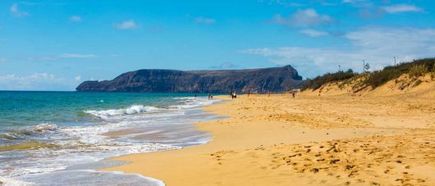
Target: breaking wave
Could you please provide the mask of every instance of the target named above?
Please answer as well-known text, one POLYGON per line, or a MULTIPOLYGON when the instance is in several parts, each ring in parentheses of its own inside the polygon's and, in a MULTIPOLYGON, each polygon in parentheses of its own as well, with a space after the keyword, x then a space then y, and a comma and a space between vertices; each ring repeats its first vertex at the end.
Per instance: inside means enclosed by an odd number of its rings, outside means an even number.
POLYGON ((205 143, 209 140, 208 135, 197 131, 191 124, 198 121, 202 121, 212 117, 202 112, 199 108, 202 106, 212 104, 217 101, 204 98, 185 98, 176 98, 167 104, 162 104, 157 107, 136 104, 123 108, 85 110, 81 112, 103 120, 99 121, 92 120, 88 123, 42 123, 32 126, 16 128, 12 130, 3 130, 0 134, 0 144, 22 144, 29 141, 35 141, 55 145, 57 148, 38 148, 22 150, 18 152, 13 150, 0 152, 0 161, 2 165, 0 169, 0 182, 17 185, 43 181, 30 176, 41 176, 65 170, 70 167, 83 165, 99 161, 105 158, 127 154, 159 151, 175 149, 187 146, 205 143))
POLYGON ((159 108, 151 106, 137 105, 133 105, 127 108, 119 109, 99 110, 88 110, 84 111, 85 113, 93 115, 100 118, 105 119, 112 116, 116 116, 129 115, 142 113, 146 112, 150 112, 159 110, 159 108))
POLYGON ((170 109, 175 109, 179 110, 184 109, 190 109, 199 107, 212 104, 217 101, 215 100, 209 100, 202 98, 184 97, 180 97, 182 98, 174 98, 175 100, 179 100, 178 104, 174 105, 171 105, 166 108, 160 108, 152 106, 138 105, 132 105, 126 108, 117 109, 99 110, 87 110, 83 111, 84 113, 89 114, 102 119, 108 119, 112 117, 138 114, 154 112, 163 111, 170 109))
POLYGON ((56 131, 58 128, 59 127, 55 124, 47 123, 43 123, 34 126, 28 127, 24 127, 19 129, 11 130, 7 132, 4 133, 0 133, 0 139, 8 140, 12 140, 25 138, 29 136, 40 135, 56 131))

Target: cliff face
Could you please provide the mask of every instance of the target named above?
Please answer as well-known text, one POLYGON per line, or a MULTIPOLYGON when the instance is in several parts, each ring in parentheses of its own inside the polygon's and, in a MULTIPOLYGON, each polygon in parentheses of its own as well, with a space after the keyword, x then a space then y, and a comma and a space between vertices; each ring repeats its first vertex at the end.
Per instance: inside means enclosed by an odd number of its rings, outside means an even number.
POLYGON ((235 70, 198 71, 157 70, 141 70, 124 73, 112 80, 108 81, 86 81, 80 84, 76 89, 78 91, 97 92, 180 92, 203 93, 227 93, 233 91, 244 93, 249 92, 276 92, 285 91, 290 89, 299 87, 302 83, 302 78, 295 69, 290 66, 259 69, 235 70))

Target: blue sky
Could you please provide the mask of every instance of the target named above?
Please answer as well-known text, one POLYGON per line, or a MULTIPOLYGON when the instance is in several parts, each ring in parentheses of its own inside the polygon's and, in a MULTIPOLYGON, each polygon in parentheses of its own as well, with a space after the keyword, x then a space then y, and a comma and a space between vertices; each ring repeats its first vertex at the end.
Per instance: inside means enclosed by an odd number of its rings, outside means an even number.
POLYGON ((302 1, 270 0, 211 1, 193 0, 131 0, 127 1, 103 0, 30 0, 22 1, 0 0, 0 90, 73 90, 81 81, 111 79, 124 72, 145 68, 157 68, 186 70, 199 69, 229 69, 250 68, 292 65, 305 77, 312 77, 327 72, 351 68, 357 71, 362 70, 362 59, 371 64, 373 70, 379 69, 386 65, 391 65, 395 56, 399 62, 418 58, 435 56, 435 2, 428 0, 306 0, 302 1))

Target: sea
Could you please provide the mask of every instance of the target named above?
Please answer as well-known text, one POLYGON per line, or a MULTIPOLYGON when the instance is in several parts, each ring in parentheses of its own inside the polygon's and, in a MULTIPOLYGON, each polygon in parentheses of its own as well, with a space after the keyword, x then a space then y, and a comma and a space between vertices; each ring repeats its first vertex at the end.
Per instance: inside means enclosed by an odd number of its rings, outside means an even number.
POLYGON ((210 139, 210 134, 197 130, 193 124, 197 122, 216 119, 220 117, 202 111, 202 107, 219 101, 209 100, 206 95, 157 93, 101 93, 79 92, 42 92, 20 91, 0 91, 0 185, 146 185, 150 186, 159 185, 165 185, 162 181, 136 174, 130 174, 119 172, 100 171, 102 168, 125 164, 109 158, 134 153, 142 153, 178 149, 189 146, 207 143, 210 139))

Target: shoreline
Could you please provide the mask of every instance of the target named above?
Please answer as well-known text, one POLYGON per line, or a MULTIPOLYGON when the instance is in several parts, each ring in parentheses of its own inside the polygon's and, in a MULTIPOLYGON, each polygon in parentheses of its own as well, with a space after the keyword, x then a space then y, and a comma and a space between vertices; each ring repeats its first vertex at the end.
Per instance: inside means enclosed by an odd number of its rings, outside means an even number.
MULTIPOLYGON (((131 162, 117 159, 127 156, 141 154, 149 154, 163 152, 176 151, 192 147, 207 145, 209 143, 213 140, 213 136, 210 131, 202 129, 199 125, 203 124, 202 123, 214 121, 222 119, 229 118, 229 116, 219 114, 207 109, 209 107, 214 105, 223 104, 230 100, 229 98, 225 98, 221 95, 222 96, 215 96, 214 100, 218 100, 210 105, 202 106, 201 111, 207 114, 213 115, 217 118, 206 121, 196 122, 191 124, 195 129, 196 131, 200 132, 204 132, 210 135, 210 139, 209 139, 204 143, 193 145, 186 146, 178 149, 169 149, 161 151, 147 152, 127 154, 125 155, 111 157, 101 160, 104 161, 114 161, 121 162, 121 164, 116 166, 111 166, 103 168, 98 169, 95 171, 99 171, 111 173, 119 173, 127 175, 131 174, 132 175, 138 175, 151 182, 157 184, 161 186, 166 184, 164 181, 159 179, 138 173, 122 171, 123 170, 110 170, 117 167, 130 164, 131 162)), ((122 130, 120 131, 114 131, 103 134, 110 138, 124 135, 129 133, 122 130)))
MULTIPOLYGON (((384 98, 372 97, 368 98, 344 96, 332 97, 317 97, 306 95, 301 95, 296 99, 292 99, 287 95, 251 95, 250 97, 244 96, 234 100, 206 106, 204 110, 210 113, 229 117, 224 119, 202 122, 195 125, 199 130, 209 132, 213 138, 207 143, 177 150, 125 155, 112 159, 128 162, 124 165, 103 169, 107 171, 122 171, 128 173, 135 173, 161 180, 167 185, 262 185, 269 184, 280 185, 297 184, 304 185, 360 183, 366 179, 375 179, 377 183, 395 184, 395 181, 388 180, 386 176, 391 177, 398 175, 370 175, 368 169, 362 166, 367 155, 363 153, 359 154, 359 148, 363 152, 368 148, 378 148, 376 142, 393 138, 401 139, 421 132, 423 137, 431 138, 433 129, 430 122, 435 116, 432 112, 421 114, 419 108, 409 111, 404 110, 397 106, 397 98, 384 98), (322 164, 322 161, 337 162, 330 157, 340 157, 339 162, 355 162, 353 163, 322 164), (349 142, 354 143, 364 143, 359 147, 348 146, 349 142), (297 151, 301 159, 290 160, 297 151), (348 152, 362 157, 342 156, 348 152), (322 152, 326 146, 335 151, 322 152), (414 129, 409 129, 409 124, 416 124, 414 129), (338 150, 337 145, 344 148, 338 150), (423 120, 418 118, 424 116, 423 120)), ((380 170, 384 163, 390 161, 386 156, 374 157, 383 160, 377 165, 369 165, 380 170)), ((408 179, 416 182, 423 180, 428 183, 434 180, 431 176, 416 176, 416 180, 408 179)), ((400 151, 388 152, 402 157, 400 151)), ((393 140, 398 143, 409 143, 402 140, 393 140)), ((369 168, 373 172, 379 172, 373 168, 369 168)), ((388 169, 396 170, 387 164, 388 169)), ((415 161, 410 163, 414 168, 415 161)), ((420 169, 420 165, 415 168, 420 169)))
MULTIPOLYGON (((201 110, 203 106, 215 102, 202 97, 195 98, 177 95, 164 97, 157 97, 157 101, 153 101, 151 96, 144 98, 144 102, 136 101, 143 104, 148 103, 152 106, 138 104, 100 109, 96 108, 92 110, 80 109, 83 113, 89 114, 89 118, 98 118, 86 125, 78 121, 72 126, 65 126, 59 123, 45 123, 20 127, 10 131, 5 131, 5 136, 12 134, 19 134, 28 138, 18 139, 16 144, 0 146, 0 151, 5 161, 1 171, 0 181, 4 184, 13 184, 20 181, 37 184, 51 184, 50 178, 54 177, 67 183, 94 183, 98 184, 113 183, 112 179, 122 184, 127 183, 135 183, 139 184, 145 182, 141 179, 147 176, 136 177, 137 174, 125 174, 125 178, 121 178, 120 172, 104 172, 98 170, 118 165, 115 161, 104 161, 114 157, 135 153, 158 151, 205 143, 210 136, 197 130, 193 124, 199 121, 207 121, 216 117, 201 110), (16 157, 12 155, 22 155, 23 158, 16 157)), ((150 180, 150 184, 156 180, 150 180)))

